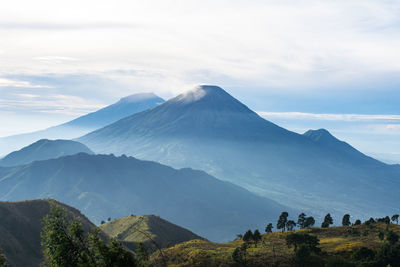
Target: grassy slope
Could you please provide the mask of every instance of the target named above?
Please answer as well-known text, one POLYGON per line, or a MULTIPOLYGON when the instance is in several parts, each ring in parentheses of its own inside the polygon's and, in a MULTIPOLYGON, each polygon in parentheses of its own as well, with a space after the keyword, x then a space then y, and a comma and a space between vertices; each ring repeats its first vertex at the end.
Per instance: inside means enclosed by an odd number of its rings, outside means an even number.
POLYGON ((15 202, 0 202, 0 245, 9 262, 10 266, 22 266, 26 267, 33 266, 39 266, 43 256, 41 251, 40 238, 40 234, 42 227, 41 220, 49 211, 51 202, 56 203, 66 210, 69 218, 79 218, 82 223, 84 230, 88 231, 96 226, 89 221, 89 220, 76 209, 56 201, 47 199, 42 200, 34 200, 15 202))
POLYGON ((144 216, 130 216, 114 220, 101 225, 100 229, 105 232, 108 236, 116 238, 121 241, 124 241, 129 248, 134 249, 135 245, 140 242, 147 244, 151 247, 149 235, 160 247, 164 247, 168 245, 173 245, 190 240, 197 239, 201 239, 201 237, 184 228, 171 223, 157 216, 151 215, 146 215, 144 216))
MULTIPOLYGON (((372 248, 378 248, 386 241, 381 241, 378 237, 379 231, 385 231, 386 224, 374 224, 372 228, 365 225, 349 227, 314 228, 310 229, 296 230, 312 234, 317 235, 320 240, 320 247, 322 251, 327 253, 326 257, 337 255, 348 256, 354 250, 362 246, 366 246, 372 248)), ((215 243, 204 240, 192 240, 175 246, 166 250, 164 253, 168 259, 170 266, 239 266, 234 263, 231 256, 235 248, 240 246, 244 241, 238 240, 227 243, 215 243)), ((257 248, 253 245, 247 251, 248 255, 246 259, 249 266, 275 266, 274 263, 279 263, 279 266, 291 266, 291 258, 293 255, 293 248, 289 249, 286 244, 285 237, 289 232, 276 232, 269 234, 264 234, 262 241, 258 244, 257 248)), ((389 229, 394 231, 400 234, 400 226, 391 224, 389 229)), ((155 262, 159 260, 157 251, 151 258, 155 262)))

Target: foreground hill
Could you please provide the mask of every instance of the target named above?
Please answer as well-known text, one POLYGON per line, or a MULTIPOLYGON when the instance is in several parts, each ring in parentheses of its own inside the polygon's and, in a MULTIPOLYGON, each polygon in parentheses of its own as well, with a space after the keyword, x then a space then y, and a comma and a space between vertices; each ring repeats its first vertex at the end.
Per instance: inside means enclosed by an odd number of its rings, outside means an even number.
POLYGON ((54 140, 42 139, 18 151, 13 152, 9 154, 0 160, 0 166, 14 166, 27 164, 31 162, 39 160, 43 160, 61 157, 62 156, 71 155, 79 153, 83 153, 94 154, 89 148, 82 144, 78 142, 69 140, 54 140))
MULTIPOLYGON (((182 243, 167 249, 163 252, 167 259, 168 265, 175 266, 207 266, 211 267, 216 266, 350 266, 388 266, 379 264, 371 265, 358 265, 344 262, 355 258, 353 255, 359 251, 361 247, 366 247, 375 251, 379 250, 383 245, 389 243, 385 238, 390 230, 400 235, 400 226, 392 224, 388 227, 382 223, 371 225, 363 225, 347 227, 315 228, 283 232, 276 232, 262 235, 262 239, 258 242, 257 247, 250 241, 244 257, 245 265, 234 261, 232 255, 235 249, 243 245, 245 241, 239 240, 226 243, 215 243, 204 240, 194 240, 182 243), (306 233, 315 236, 320 240, 319 246, 323 252, 313 260, 318 262, 313 264, 309 263, 304 265, 294 263, 294 249, 287 246, 286 237, 292 233, 306 233), (379 239, 379 233, 384 233, 384 239, 379 239), (329 262, 329 265, 324 265, 329 262)), ((357 260, 368 262, 370 256, 364 252, 364 254, 360 253, 357 260)), ((155 252, 152 257, 152 262, 156 264, 160 263, 158 252, 155 252)), ((399 258, 399 255, 392 255, 387 251, 388 257, 395 257, 399 258)), ((390 266, 399 266, 395 264, 390 266)))
POLYGON ((193 90, 178 96, 150 110, 130 116, 78 139, 96 152, 132 155, 141 159, 154 160, 177 168, 190 167, 203 170, 221 179, 227 180, 288 206, 306 210, 310 213, 317 214, 332 212, 338 216, 349 212, 361 218, 371 214, 382 216, 387 213, 392 213, 394 209, 400 205, 400 196, 396 188, 400 187, 400 168, 382 163, 361 153, 345 143, 338 140, 326 131, 314 131, 301 135, 282 128, 264 119, 219 87, 215 86, 199 86, 193 90))
POLYGON ((16 167, 0 168, 0 200, 7 200, 11 201, 36 198, 53 198, 79 209, 93 221, 97 223, 110 217, 116 218, 132 214, 156 214, 172 222, 189 229, 211 240, 230 240, 238 233, 244 231, 246 227, 261 227, 269 220, 275 220, 282 210, 291 210, 268 199, 256 195, 242 188, 227 182, 221 181, 203 172, 190 169, 177 170, 170 167, 153 162, 143 161, 130 157, 116 157, 112 155, 90 155, 81 153, 74 155, 43 161, 36 161, 30 164, 16 167))
POLYGON ((116 238, 120 241, 122 241, 130 248, 134 250, 136 248, 136 244, 143 243, 150 248, 155 249, 152 242, 156 242, 159 247, 163 247, 176 244, 195 239, 202 239, 201 237, 186 229, 165 220, 157 216, 154 215, 131 216, 120 218, 100 225, 99 228, 110 237, 116 238))
POLYGON ((41 221, 43 217, 47 215, 50 209, 51 203, 55 203, 63 208, 67 211, 67 215, 71 218, 78 218, 82 223, 84 231, 89 231, 95 227, 91 222, 76 209, 52 200, 29 200, 31 201, 11 202, 0 202, 0 246, 7 258, 10 267, 28 266, 38 266, 42 260, 43 256, 41 250, 41 243, 40 234, 42 227, 41 221))
POLYGON ((122 98, 117 102, 99 110, 77 118, 69 122, 43 130, 30 133, 23 134, 0 138, 0 156, 4 155, 12 151, 17 150, 34 142, 41 139, 70 139, 75 138, 92 131, 98 129, 125 117, 154 107, 164 102, 163 99, 151 93, 139 93, 122 98))

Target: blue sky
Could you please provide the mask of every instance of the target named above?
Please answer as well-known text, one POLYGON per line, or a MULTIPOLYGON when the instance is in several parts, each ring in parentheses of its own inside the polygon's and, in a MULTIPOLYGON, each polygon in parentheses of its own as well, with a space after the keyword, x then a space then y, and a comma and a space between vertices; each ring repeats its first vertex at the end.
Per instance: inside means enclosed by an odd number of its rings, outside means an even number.
POLYGON ((400 3, 396 1, 369 0, 357 1, 247 1, 241 0, 195 1, 188 0, 110 1, 52 1, 48 0, 28 1, 15 0, 3 4, 0 13, 0 110, 1 136, 41 129, 73 118, 104 106, 132 93, 151 91, 165 98, 169 98, 198 84, 214 84, 219 85, 268 119, 297 132, 312 128, 326 128, 363 151, 400 163, 400 120, 395 116, 400 114, 400 75, 400 3))

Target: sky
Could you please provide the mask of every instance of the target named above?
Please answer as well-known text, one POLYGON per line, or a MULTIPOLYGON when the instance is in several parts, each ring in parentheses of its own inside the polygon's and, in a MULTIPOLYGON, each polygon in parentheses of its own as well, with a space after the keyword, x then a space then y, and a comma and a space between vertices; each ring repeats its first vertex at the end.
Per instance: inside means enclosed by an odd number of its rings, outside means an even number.
POLYGON ((29 1, 12 0, 1 4, 0 15, 0 136, 4 136, 41 129, 66 121, 114 102, 120 98, 137 92, 153 92, 166 99, 174 96, 199 84, 214 84, 222 87, 265 118, 291 130, 301 133, 311 128, 325 128, 362 151, 388 161, 400 163, 400 2, 380 0, 306 1, 231 0, 197 1, 186 0, 108 1, 43 0, 29 1))

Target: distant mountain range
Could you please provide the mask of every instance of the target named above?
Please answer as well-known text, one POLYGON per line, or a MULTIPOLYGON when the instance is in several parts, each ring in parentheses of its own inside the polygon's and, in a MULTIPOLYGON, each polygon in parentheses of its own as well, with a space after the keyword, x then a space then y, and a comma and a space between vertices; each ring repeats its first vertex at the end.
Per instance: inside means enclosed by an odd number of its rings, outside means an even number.
POLYGON ((42 227, 42 218, 47 215, 50 210, 51 203, 55 203, 65 209, 67 214, 68 218, 76 218, 80 220, 85 231, 91 231, 95 226, 83 215, 76 209, 52 200, 29 200, 31 201, 11 202, 0 202, 0 248, 2 248, 7 258, 10 267, 17 267, 21 266, 28 267, 34 267, 39 266, 43 259, 43 255, 41 249, 41 240, 40 235, 42 227))
POLYGON ((17 150, 41 139, 69 139, 76 138, 82 135, 105 126, 125 117, 154 107, 164 102, 163 99, 151 93, 140 93, 121 98, 118 102, 92 113, 85 115, 66 123, 43 130, 30 133, 16 135, 0 138, 0 156, 5 155, 15 150, 17 150))
POLYGON ((219 87, 215 86, 199 86, 193 90, 178 96, 154 108, 125 118, 101 129, 97 130, 77 139, 97 153, 109 153, 133 155, 138 158, 157 161, 177 168, 190 167, 203 170, 221 179, 230 181, 259 194, 273 199, 285 205, 320 215, 325 212, 331 212, 338 216, 348 213, 361 218, 375 214, 379 216, 390 214, 400 206, 400 196, 397 191, 400 186, 400 167, 385 164, 361 153, 346 143, 335 138, 326 130, 310 131, 302 135, 284 129, 264 119, 219 87))
POLYGON ((22 165, 30 163, 34 161, 41 160, 52 159, 68 155, 73 155, 79 153, 83 153, 94 154, 91 150, 84 145, 78 142, 69 140, 54 140, 42 139, 18 151, 13 152, 7 155, 7 156, 0 160, 0 166, 13 166, 22 165))
POLYGON ((112 155, 92 155, 82 153, 43 161, 35 161, 29 164, 15 167, 0 168, 0 200, 12 201, 39 198, 53 198, 79 209, 93 221, 97 223, 110 217, 116 218, 133 214, 156 214, 168 220, 191 230, 210 240, 229 240, 234 238, 237 233, 241 233, 249 228, 263 228, 267 222, 274 222, 282 211, 286 210, 291 212, 293 210, 268 199, 254 194, 242 188, 227 182, 221 181, 203 172, 190 169, 177 170, 155 162, 143 161, 130 157, 116 157, 112 155))
POLYGON ((136 250, 137 243, 142 243, 152 251, 156 251, 157 247, 162 248, 195 239, 203 239, 203 238, 186 229, 181 227, 161 218, 161 217, 153 215, 146 215, 138 216, 133 215, 116 219, 100 225, 99 228, 110 237, 115 238, 120 241, 126 246, 132 250, 136 250), (156 247, 153 242, 154 242, 158 245, 156 247))

